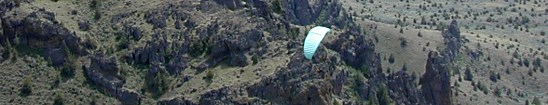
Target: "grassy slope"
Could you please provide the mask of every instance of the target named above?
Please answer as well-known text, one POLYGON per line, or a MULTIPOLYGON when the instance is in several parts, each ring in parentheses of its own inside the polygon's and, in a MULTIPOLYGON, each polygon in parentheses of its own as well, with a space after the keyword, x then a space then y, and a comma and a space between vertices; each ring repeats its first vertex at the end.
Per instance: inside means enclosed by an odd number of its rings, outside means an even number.
MULTIPOLYGON (((468 104, 477 104, 481 103, 490 104, 506 103, 507 104, 524 104, 526 99, 531 103, 534 97, 539 97, 543 104, 548 98, 543 90, 547 89, 547 73, 533 72, 533 77, 527 74, 533 67, 518 66, 518 63, 510 64, 510 60, 515 50, 520 54, 519 59, 527 59, 531 62, 537 58, 541 58, 542 64, 544 68, 548 68, 548 62, 541 53, 547 53, 548 46, 540 42, 541 39, 546 39, 546 36, 539 35, 541 30, 548 30, 548 25, 544 22, 548 16, 545 12, 546 6, 546 2, 535 4, 531 1, 526 4, 518 4, 512 7, 508 7, 512 2, 497 1, 491 2, 486 1, 462 2, 447 1, 433 0, 431 4, 421 0, 411 0, 407 3, 396 0, 376 0, 372 5, 368 0, 355 2, 357 0, 343 0, 345 8, 351 12, 355 13, 355 19, 360 20, 365 17, 365 21, 361 21, 363 27, 373 24, 378 26, 377 31, 372 33, 377 36, 379 40, 376 51, 387 57, 393 53, 397 61, 393 64, 388 63, 387 59, 383 59, 383 68, 401 68, 403 64, 407 63, 409 68, 413 71, 419 74, 423 73, 427 53, 429 49, 436 49, 435 46, 443 46, 443 39, 440 32, 430 28, 426 25, 415 24, 411 20, 416 19, 420 23, 420 16, 424 16, 429 17, 435 13, 439 15, 433 19, 439 19, 439 22, 450 22, 442 17, 442 13, 438 13, 439 10, 444 11, 448 11, 452 8, 459 12, 460 19, 458 19, 461 31, 461 35, 471 41, 465 43, 461 51, 470 50, 481 50, 484 54, 479 61, 471 59, 467 56, 461 57, 456 63, 458 70, 461 74, 454 75, 451 85, 458 80, 458 76, 463 76, 465 67, 472 68, 474 76, 474 82, 480 81, 489 88, 489 93, 486 95, 479 91, 473 91, 473 87, 469 81, 458 82, 459 86, 454 90, 459 92, 459 96, 455 97, 455 103, 468 104), (525 32, 525 25, 523 31, 513 29, 514 25, 506 23, 506 18, 519 16, 521 11, 523 16, 528 16, 532 21, 528 24, 530 32, 525 32), (404 33, 400 35, 399 28, 394 28, 397 19, 403 19, 403 17, 408 17, 405 22, 404 33), (489 80, 489 75, 490 71, 501 74, 501 79, 497 82, 493 82, 489 80), (409 42, 409 46, 405 48, 399 47, 399 37, 405 37, 409 42), (442 4, 442 7, 430 7, 425 10, 420 10, 418 5, 432 5, 432 3, 442 4), (471 16, 464 18, 468 11, 473 14, 485 11, 490 11, 486 14, 479 14, 476 21, 471 16), (498 97, 493 94, 496 87, 503 88, 502 97, 498 97), (495 15, 492 17, 499 22, 487 22, 486 19, 491 14, 495 15), (499 14, 495 10, 496 7, 509 9, 499 14), (430 42, 430 46, 426 51, 422 51, 422 48, 426 42, 430 42), (510 12, 511 8, 522 8, 515 12, 510 12), (475 29, 486 25, 486 30, 475 29), (417 31, 420 31, 423 37, 417 37, 417 31), (506 49, 511 45, 517 46, 517 48, 506 49), (509 74, 505 73, 507 67, 512 72, 509 74), (512 94, 506 95, 507 89, 511 90, 512 94), (496 28, 497 24, 504 27, 506 29, 496 28), (526 94, 522 97, 517 95, 518 92, 526 94), (531 14, 541 14, 541 16, 532 17, 531 14), (415 29, 416 26, 427 27, 425 28, 415 29), (495 48, 496 43, 499 43, 499 49, 495 48), (409 3, 409 10, 405 7, 409 3), (532 7, 535 11, 529 11, 532 7), (372 16, 372 18, 367 18, 367 16, 372 16), (527 8, 526 12, 523 8, 527 8)), ((518 58, 514 58, 517 63, 518 58)))

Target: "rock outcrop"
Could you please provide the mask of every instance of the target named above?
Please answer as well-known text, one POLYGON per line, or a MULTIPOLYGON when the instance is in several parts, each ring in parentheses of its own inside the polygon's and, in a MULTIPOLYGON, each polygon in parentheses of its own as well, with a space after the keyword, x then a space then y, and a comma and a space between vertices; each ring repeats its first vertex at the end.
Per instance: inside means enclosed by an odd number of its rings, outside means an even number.
POLYGON ((285 13, 284 14, 284 18, 290 21, 291 23, 299 25, 307 25, 315 23, 319 25, 328 26, 334 25, 340 27, 341 27, 353 20, 349 18, 348 14, 344 13, 340 4, 331 0, 281 0, 283 9, 285 13))
POLYGON ((436 51, 430 51, 428 55, 425 74, 421 78, 419 84, 423 85, 421 86, 422 94, 427 102, 428 104, 444 105, 451 104, 452 95, 452 91, 450 85, 450 73, 449 69, 452 63, 459 52, 461 44, 459 28, 456 20, 453 20, 447 30, 443 31, 444 40, 447 47, 440 53, 436 51))
POLYGON ((40 53, 48 60, 54 61, 54 65, 59 65, 63 64, 66 59, 67 54, 65 50, 66 49, 73 55, 78 56, 87 54, 86 48, 83 48, 81 39, 77 37, 75 33, 70 31, 58 22, 55 18, 55 14, 44 9, 40 9, 31 13, 27 16, 22 19, 19 19, 14 16, 3 17, 2 20, 3 35, 0 36, 0 40, 5 40, 9 42, 14 46, 18 46, 18 50, 23 50, 23 52, 36 53, 40 53))
POLYGON ((421 90, 424 97, 427 102, 431 104, 440 105, 444 105, 451 104, 451 89, 450 84, 449 65, 447 61, 446 63, 444 56, 441 55, 437 52, 433 51, 428 54, 428 58, 426 66, 426 70, 425 73, 420 80, 419 84, 423 85, 422 86, 421 90))
POLYGON ((49 60, 52 65, 58 67, 56 66, 60 66, 64 64, 65 64, 67 56, 66 55, 65 50, 64 50, 60 48, 52 48, 54 49, 49 49, 46 51, 45 52, 45 58, 49 59, 49 60))
MULTIPOLYGON (((318 61, 307 61, 302 54, 296 54, 291 57, 292 61, 288 62, 287 68, 280 68, 274 75, 262 80, 259 82, 247 88, 247 91, 250 96, 258 97, 273 103, 274 104, 302 104, 321 105, 334 103, 330 94, 333 93, 333 87, 341 87, 342 83, 331 83, 332 81, 323 77, 327 74, 332 74, 332 72, 337 71, 333 65, 326 65, 333 62, 328 61, 324 63, 312 63, 315 62, 320 62, 318 61)), ((323 55, 322 53, 317 55, 323 55)))
POLYGON ((91 64, 84 69, 84 74, 88 82, 93 85, 97 87, 103 93, 117 98, 122 104, 128 105, 132 105, 139 104, 141 96, 136 92, 124 89, 121 87, 125 84, 125 80, 117 73, 119 72, 117 63, 114 58, 107 58, 100 54, 96 54, 91 57, 91 64))
POLYGON ((3 52, 5 52, 5 48, 2 46, 0 46, 0 63, 1 63, 6 59, 7 59, 6 55, 8 55, 3 52))
POLYGON ((458 26, 458 24, 456 20, 453 20, 450 24, 448 28, 448 29, 443 31, 443 35, 445 44, 447 46, 444 51, 444 57, 445 55, 448 59, 448 60, 452 62, 454 60, 457 55, 461 46, 460 30, 458 26))
POLYGON ((246 3, 240 0, 213 0, 217 3, 221 5, 225 6, 230 9, 233 10, 242 8, 246 3))
POLYGON ((79 21, 78 24, 80 30, 86 31, 90 29, 91 27, 90 28, 90 23, 87 21, 79 21))
POLYGON ((346 64, 350 65, 355 68, 360 68, 363 66, 371 67, 372 66, 376 66, 372 68, 380 68, 380 64, 378 65, 363 65, 369 62, 375 62, 374 60, 375 56, 377 56, 374 51, 375 49, 374 43, 370 40, 366 40, 365 36, 360 34, 361 32, 358 30, 354 30, 350 31, 346 31, 345 33, 340 34, 339 38, 333 41, 326 44, 328 48, 338 52, 341 56, 341 59, 346 62, 346 64), (350 37, 355 37, 355 39, 351 40, 350 41, 350 37))
POLYGON ((388 82, 387 84, 388 88, 390 88, 391 92, 391 96, 397 104, 404 104, 408 105, 415 104, 425 103, 425 100, 422 95, 420 90, 418 88, 414 81, 418 78, 414 75, 410 75, 404 71, 399 71, 393 74, 392 74, 387 77, 388 82))

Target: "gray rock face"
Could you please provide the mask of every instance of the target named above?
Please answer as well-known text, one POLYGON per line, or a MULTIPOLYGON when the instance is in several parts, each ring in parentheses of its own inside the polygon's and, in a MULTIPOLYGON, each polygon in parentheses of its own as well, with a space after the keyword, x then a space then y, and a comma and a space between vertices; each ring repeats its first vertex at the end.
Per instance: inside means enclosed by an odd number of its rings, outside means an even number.
MULTIPOLYGON (((328 65, 328 63, 332 63, 334 62, 318 63, 315 61, 310 61, 305 59, 303 55, 299 54, 296 54, 290 58, 293 60, 288 63, 287 68, 280 68, 281 72, 275 72, 274 75, 262 80, 262 81, 252 85, 247 88, 248 95, 263 99, 273 103, 274 104, 307 104, 316 105, 331 104, 333 101, 330 94, 333 93, 333 87, 341 87, 342 83, 330 83, 333 82, 340 82, 336 80, 326 79, 324 77, 325 74, 330 74, 335 71, 336 71, 333 65, 328 65)), ((323 55, 322 53, 317 55, 323 55)))
POLYGON ((301 25, 307 25, 313 23, 318 17, 320 13, 320 12, 324 5, 322 4, 327 0, 311 0, 313 1, 305 0, 283 0, 284 4, 286 4, 286 14, 291 14, 285 17, 287 18, 294 23, 301 25))
POLYGON ((114 58, 110 58, 110 59, 106 58, 101 55, 95 55, 95 56, 91 58, 91 64, 86 68, 84 72, 86 77, 89 81, 90 82, 98 87, 102 90, 111 95, 116 93, 118 88, 121 88, 122 86, 125 82, 118 74, 118 69, 117 64, 114 58))
POLYGON ((136 105, 140 104, 140 99, 141 101, 142 96, 138 94, 138 93, 134 91, 130 91, 125 89, 118 89, 117 95, 114 97, 118 97, 117 98, 122 104, 127 105, 136 105))
POLYGON ((47 51, 46 51, 44 55, 46 59, 49 59, 51 61, 52 65, 57 67, 64 64, 65 62, 66 57, 65 50, 58 48, 53 48, 55 49, 50 49, 47 51))
POLYGON ((58 55, 60 54, 64 54, 64 51, 60 50, 66 46, 71 53, 76 56, 83 55, 87 54, 87 51, 83 48, 81 43, 81 39, 76 36, 74 32, 69 32, 69 30, 63 27, 55 18, 55 14, 44 9, 40 9, 31 13, 23 19, 18 19, 12 16, 9 16, 2 18, 2 25, 3 35, 0 36, 0 40, 9 40, 14 45, 28 46, 33 49, 38 49, 43 52, 36 52, 43 54, 44 58, 56 57, 51 59, 57 65, 62 64, 65 55, 58 55))
MULTIPOLYGON (((259 82, 246 86, 241 87, 235 86, 224 87, 201 94, 200 99, 194 103, 182 97, 160 100, 157 104, 261 104, 265 101, 275 104, 310 104, 314 105, 333 104, 332 94, 344 95, 343 86, 347 83, 349 74, 347 70, 342 70, 337 67, 345 63, 350 64, 354 67, 360 67, 365 64, 374 71, 373 77, 382 82, 367 83, 362 81, 359 88, 363 98, 367 98, 367 93, 379 90, 368 84, 380 85, 386 82, 380 64, 380 57, 374 53, 374 45, 371 41, 367 41, 363 35, 360 35, 359 27, 354 27, 348 32, 345 31, 340 38, 325 44, 324 50, 317 50, 314 60, 306 60, 302 54, 294 54, 286 67, 279 67, 272 75, 262 78, 259 82), (249 94, 247 100, 238 99, 236 94, 241 92, 249 94), (340 56, 331 56, 327 53, 325 47, 338 52, 340 56), (359 40, 353 41, 349 40, 350 35, 354 35, 359 40), (341 44, 346 48, 339 48, 341 44), (246 90, 236 90, 242 88, 246 90)), ((287 38, 286 33, 278 30, 286 30, 291 27, 290 23, 297 24, 311 24, 315 21, 322 10, 328 18, 323 21, 323 25, 338 25, 342 26, 351 20, 345 15, 338 15, 342 12, 339 4, 334 3, 330 3, 326 0, 310 1, 300 0, 296 1, 280 0, 283 6, 295 6, 300 5, 299 9, 303 8, 306 10, 291 10, 285 9, 287 17, 280 18, 272 16, 272 12, 267 3, 270 1, 258 0, 247 0, 248 10, 253 15, 261 17, 261 19, 275 21, 275 23, 262 23, 263 20, 252 18, 246 21, 259 24, 254 28, 257 30, 244 30, 243 32, 222 30, 241 30, 241 25, 230 24, 225 21, 214 21, 209 24, 198 27, 192 27, 198 34, 193 39, 183 36, 184 40, 190 40, 189 43, 178 43, 172 44, 178 48, 188 48, 186 49, 178 49, 174 56, 178 56, 182 53, 187 54, 197 50, 191 46, 198 45, 204 45, 210 48, 205 51, 206 61, 192 67, 199 72, 217 65, 223 60, 227 60, 229 65, 236 66, 244 66, 248 65, 248 58, 244 55, 262 55, 266 53, 265 49, 259 50, 254 49, 259 47, 266 48, 269 46, 259 45, 265 40, 269 41, 286 40, 290 41, 286 48, 290 49, 291 53, 302 53, 302 50, 291 50, 292 49, 301 49, 300 44, 301 40, 287 38), (269 38, 264 38, 263 34, 261 30, 270 32, 269 38), (310 16, 304 16, 296 17, 297 12, 307 12, 302 14, 309 14, 310 16), (313 8, 313 12, 308 11, 308 8, 313 8), (297 2, 306 2, 306 5, 297 2), (325 4, 321 7, 318 7, 319 4, 325 4), (289 11, 295 14, 288 14, 289 11)), ((211 5, 212 1, 202 0, 199 10, 202 12, 212 12, 217 4, 226 6, 239 0, 215 1, 211 5)), ((180 63, 175 59, 171 59, 171 62, 166 66, 166 70, 170 68, 171 63, 180 63)), ((189 23, 194 23, 189 19, 185 19, 184 24, 189 23)), ((180 29, 188 29, 189 26, 185 25, 180 29)))
POLYGON ((153 92, 155 94, 163 94, 167 88, 167 86, 166 82, 164 78, 166 76, 165 69, 162 65, 160 65, 154 64, 156 65, 152 65, 149 70, 148 69, 145 79, 146 77, 146 88, 149 92, 153 92))
POLYGON ((448 29, 443 33, 445 43, 447 46, 441 54, 436 51, 429 51, 426 67, 426 72, 421 78, 419 82, 422 86, 421 90, 425 100, 430 104, 443 105, 451 104, 452 94, 450 83, 449 65, 452 63, 459 51, 461 45, 460 40, 460 34, 457 22, 456 20, 453 20, 450 25, 448 29))
POLYGON ((443 53, 444 53, 445 56, 449 58, 450 61, 456 57, 460 48, 461 44, 460 32, 458 24, 456 20, 453 20, 449 26, 447 30, 444 30, 443 35, 446 46, 447 46, 443 53))
MULTIPOLYGON (((376 55, 374 51, 375 47, 373 41, 369 40, 368 39, 367 41, 363 34, 361 36, 359 31, 348 31, 340 35, 343 38, 339 38, 330 43, 326 44, 327 48, 332 49, 340 54, 341 54, 341 59, 347 63, 348 64, 355 68, 360 68, 367 62, 373 62, 374 59, 376 55), (355 39, 354 41, 349 40, 350 35, 354 35, 355 39)), ((371 65, 365 65, 369 67, 371 65)))
POLYGON ((392 99, 396 99, 396 103, 401 104, 411 105, 412 104, 425 103, 421 93, 415 84, 416 76, 407 74, 405 71, 399 71, 393 74, 392 74, 387 77, 388 82, 387 85, 389 89, 390 87, 391 93, 391 97, 392 99))
POLYGON ((128 25, 127 23, 125 26, 124 24, 124 36, 125 34, 127 38, 128 37, 127 39, 140 40, 141 36, 142 36, 142 32, 140 28, 128 25))
POLYGON ((426 66, 426 71, 425 73, 420 80, 419 84, 423 85, 422 86, 422 93, 426 101, 429 103, 437 105, 446 105, 451 104, 451 92, 450 81, 449 68, 447 65, 447 61, 446 63, 445 58, 436 52, 431 52, 428 54, 428 58, 426 66))
POLYGON ((283 9, 285 13, 284 17, 292 23, 300 25, 308 25, 314 23, 320 23, 320 25, 326 26, 335 25, 339 27, 345 25, 340 23, 347 23, 352 20, 345 14, 340 16, 341 9, 341 5, 337 3, 330 0, 282 0, 283 4, 283 9))
MULTIPOLYGON (((197 67, 196 67, 198 71, 202 71, 205 69, 215 66, 222 61, 226 59, 230 60, 229 65, 232 66, 237 66, 241 67, 245 66, 249 64, 248 57, 244 55, 246 52, 250 51, 250 48, 255 47, 259 42, 263 36, 263 34, 256 30, 249 30, 251 31, 241 32, 229 33, 229 35, 224 35, 217 37, 213 38, 212 41, 213 45, 209 45, 212 47, 210 52, 209 57, 205 63, 201 64, 197 67)), ((211 28, 215 29, 216 26, 212 26, 211 28)))
POLYGON ((257 16, 262 17, 266 20, 271 20, 272 18, 272 14, 270 13, 272 13, 270 8, 266 8, 269 7, 267 3, 265 1, 261 0, 247 0, 248 5, 252 6, 251 13, 257 16))
POLYGON ((125 84, 125 80, 118 74, 118 69, 116 61, 114 58, 107 58, 99 54, 97 54, 91 57, 91 63, 89 67, 85 67, 84 74, 89 82, 94 85, 102 92, 110 96, 116 97, 122 104, 127 105, 132 105, 139 104, 141 97, 137 92, 126 90, 121 87, 125 84))
POLYGON ((0 16, 5 16, 4 13, 11 10, 12 9, 17 6, 19 5, 13 0, 1 0, 0 3, 0 16))
POLYGON ((183 58, 183 56, 177 55, 175 56, 173 56, 167 65, 166 69, 168 73, 173 75, 174 74, 178 75, 179 74, 187 67, 186 61, 183 58))
POLYGON ((4 52, 5 48, 2 46, 0 46, 0 63, 2 63, 5 59, 6 57, 7 59, 5 52, 4 54, 5 50, 4 52))
POLYGON ((158 101, 157 104, 158 105, 199 105, 197 104, 192 102, 187 99, 181 98, 175 98, 171 99, 163 99, 158 101))
POLYGON ((167 49, 168 45, 165 35, 165 33, 160 31, 156 31, 153 40, 147 42, 146 46, 143 48, 138 48, 134 50, 134 52, 127 56, 130 58, 127 58, 128 62, 131 63, 142 65, 151 65, 154 63, 166 63, 166 61, 164 55, 169 53, 166 52, 166 47, 167 49))
POLYGON ((159 10, 149 11, 145 14, 145 16, 146 22, 153 25, 153 29, 160 28, 165 28, 167 25, 166 21, 168 17, 168 11, 163 11, 163 9, 157 9, 159 10))
POLYGON ((221 5, 223 5, 232 10, 239 9, 243 7, 244 6, 241 0, 213 0, 217 3, 221 5))

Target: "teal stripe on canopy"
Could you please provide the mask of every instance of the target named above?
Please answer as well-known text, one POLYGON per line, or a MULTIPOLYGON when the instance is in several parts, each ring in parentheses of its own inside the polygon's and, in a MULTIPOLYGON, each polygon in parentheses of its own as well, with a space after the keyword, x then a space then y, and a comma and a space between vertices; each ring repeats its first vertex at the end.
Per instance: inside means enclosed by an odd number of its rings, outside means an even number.
POLYGON ((317 49, 317 48, 323 39, 326 34, 330 31, 330 29, 325 27, 320 26, 316 26, 309 31, 307 36, 306 36, 303 48, 304 54, 307 59, 312 59, 312 58, 314 54, 317 49))

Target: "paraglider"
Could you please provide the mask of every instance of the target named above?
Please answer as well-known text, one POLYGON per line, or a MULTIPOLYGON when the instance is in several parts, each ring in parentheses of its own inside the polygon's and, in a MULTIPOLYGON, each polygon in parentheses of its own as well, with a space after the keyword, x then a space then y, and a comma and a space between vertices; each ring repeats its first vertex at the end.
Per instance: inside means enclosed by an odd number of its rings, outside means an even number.
POLYGON ((323 39, 324 37, 331 29, 325 27, 319 26, 315 26, 317 27, 312 28, 308 33, 305 39, 303 49, 305 57, 306 58, 310 60, 313 56, 319 45, 323 39))

